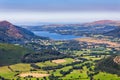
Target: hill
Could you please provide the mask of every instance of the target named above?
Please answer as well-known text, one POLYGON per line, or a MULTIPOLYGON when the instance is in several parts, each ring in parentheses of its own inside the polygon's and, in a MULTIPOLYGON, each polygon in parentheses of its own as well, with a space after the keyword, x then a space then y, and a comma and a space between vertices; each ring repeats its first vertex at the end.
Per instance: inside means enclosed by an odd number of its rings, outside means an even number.
POLYGON ((0 43, 0 66, 13 64, 21 62, 21 58, 26 54, 31 51, 28 50, 28 49, 18 46, 10 44, 6 44, 0 43))
POLYGON ((7 42, 16 41, 29 40, 29 39, 37 37, 38 36, 36 36, 31 32, 25 29, 14 25, 7 21, 0 21, 0 42, 7 42))
POLYGON ((90 23, 76 24, 51 24, 47 25, 35 26, 23 26, 23 27, 28 29, 32 31, 37 31, 41 30, 46 31, 53 32, 61 34, 66 34, 71 35, 69 34, 81 36, 82 35, 88 35, 88 36, 92 34, 102 34, 113 30, 117 28, 115 27, 119 27, 117 26, 120 25, 120 21, 105 20, 98 20, 100 21, 88 22, 90 23))
POLYGON ((98 61, 97 69, 101 70, 102 71, 108 72, 114 74, 120 75, 120 56, 111 56, 107 58, 102 60, 99 62, 98 61))
POLYGON ((117 28, 111 31, 104 33, 104 35, 116 37, 119 37, 120 39, 120 27, 117 28))
POLYGON ((83 25, 87 25, 85 26, 89 25, 88 26, 92 25, 90 26, 101 25, 119 25, 120 23, 120 21, 108 20, 98 20, 100 21, 89 22, 91 23, 86 23, 83 25))

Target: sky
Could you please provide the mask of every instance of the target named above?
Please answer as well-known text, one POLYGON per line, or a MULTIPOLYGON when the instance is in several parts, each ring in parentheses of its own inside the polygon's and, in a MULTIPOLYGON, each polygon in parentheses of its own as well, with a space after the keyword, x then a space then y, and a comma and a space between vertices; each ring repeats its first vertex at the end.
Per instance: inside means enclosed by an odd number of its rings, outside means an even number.
POLYGON ((109 20, 107 19, 114 20, 120 20, 120 0, 0 0, 0 20, 7 20, 15 24, 32 24, 49 23, 77 23, 90 22, 98 20, 109 20))

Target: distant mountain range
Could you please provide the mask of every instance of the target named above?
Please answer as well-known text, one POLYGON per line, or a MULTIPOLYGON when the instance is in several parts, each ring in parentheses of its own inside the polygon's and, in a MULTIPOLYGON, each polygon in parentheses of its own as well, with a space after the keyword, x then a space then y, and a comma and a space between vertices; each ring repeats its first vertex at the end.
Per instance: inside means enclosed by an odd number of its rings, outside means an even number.
POLYGON ((102 25, 107 26, 105 25, 114 26, 114 29, 107 32, 103 33, 103 35, 116 37, 120 37, 120 21, 116 21, 108 20, 103 20, 99 21, 95 21, 95 22, 89 24, 88 22, 88 25, 102 25))
MULTIPOLYGON (((24 27, 27 29, 21 28, 23 27, 16 26, 11 23, 7 21, 0 21, 0 42, 11 42, 18 41, 29 40, 33 38, 37 38, 39 37, 35 35, 30 31, 41 30, 43 30, 57 33, 62 34, 68 34, 79 35, 77 36, 82 35, 98 34, 102 34, 107 36, 120 37, 120 21, 104 20, 99 20, 101 21, 90 22, 92 23, 76 24, 52 24, 48 25, 36 26, 32 26, 24 27)), ((40 37, 38 38, 43 38, 44 37, 40 37)))
POLYGON ((29 40, 29 39, 39 37, 35 35, 32 33, 32 32, 21 27, 16 26, 11 23, 7 21, 0 21, 0 42, 7 42, 16 41, 29 40))
POLYGON ((99 34, 107 35, 110 36, 119 37, 120 33, 119 32, 120 21, 106 20, 98 20, 100 21, 89 22, 91 23, 77 24, 52 24, 48 25, 34 26, 28 26, 28 27, 26 26, 24 27, 32 31, 37 31, 41 30, 46 31, 53 32, 61 34, 72 34, 80 36, 83 35, 99 34), (115 34, 117 36, 114 36, 115 34), (117 32, 116 30, 117 28, 117 32), (113 33, 114 35, 112 35, 113 33))
POLYGON ((115 29, 112 30, 107 32, 103 33, 103 35, 116 37, 120 37, 120 21, 116 21, 108 20, 104 20, 100 21, 97 21, 90 24, 95 25, 110 25, 115 26, 115 29))

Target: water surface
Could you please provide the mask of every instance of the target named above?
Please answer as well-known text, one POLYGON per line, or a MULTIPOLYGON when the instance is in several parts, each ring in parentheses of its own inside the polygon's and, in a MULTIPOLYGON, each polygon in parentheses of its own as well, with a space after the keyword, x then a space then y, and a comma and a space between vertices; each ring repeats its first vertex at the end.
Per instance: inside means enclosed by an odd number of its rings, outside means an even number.
POLYGON ((56 40, 71 40, 77 38, 82 38, 84 36, 80 36, 70 35, 63 35, 56 33, 51 33, 47 31, 33 31, 33 33, 39 36, 48 37, 51 39, 56 40))

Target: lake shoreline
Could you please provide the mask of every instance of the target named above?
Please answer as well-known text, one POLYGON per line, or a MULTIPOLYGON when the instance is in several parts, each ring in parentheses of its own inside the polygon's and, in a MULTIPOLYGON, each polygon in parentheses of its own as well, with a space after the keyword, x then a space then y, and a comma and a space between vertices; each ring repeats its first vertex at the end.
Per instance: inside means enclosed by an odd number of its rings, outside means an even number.
POLYGON ((35 35, 45 37, 49 37, 50 39, 57 40, 73 40, 77 38, 84 38, 84 36, 80 36, 70 35, 66 35, 55 33, 54 33, 47 31, 32 31, 35 35))

